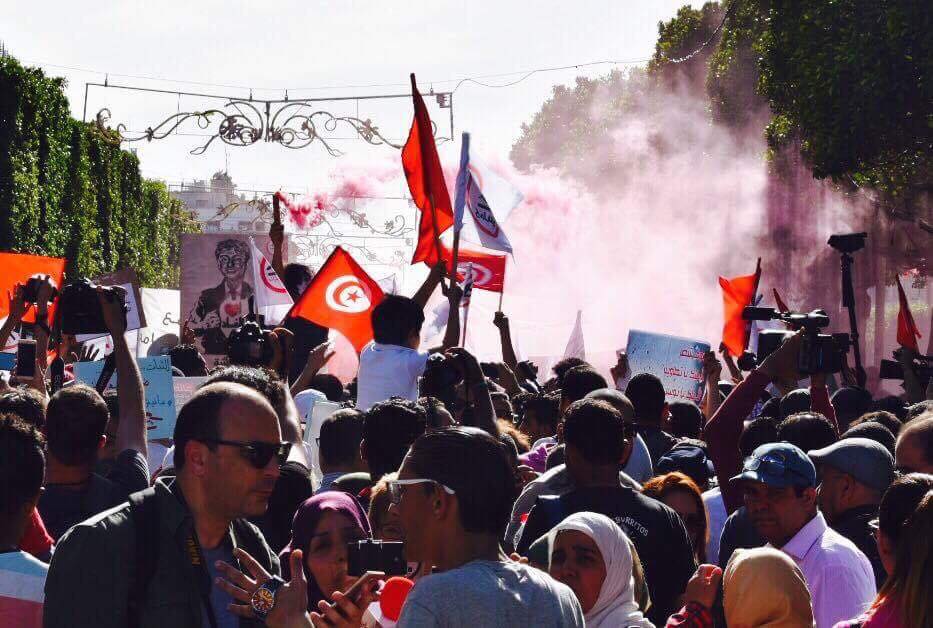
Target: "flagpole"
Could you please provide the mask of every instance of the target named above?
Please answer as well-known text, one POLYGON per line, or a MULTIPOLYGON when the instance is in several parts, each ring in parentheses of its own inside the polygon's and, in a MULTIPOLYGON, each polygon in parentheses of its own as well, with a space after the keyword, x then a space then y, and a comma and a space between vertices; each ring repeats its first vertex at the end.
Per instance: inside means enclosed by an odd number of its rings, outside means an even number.
POLYGON ((468 163, 470 134, 464 132, 462 135, 461 145, 460 168, 457 179, 457 186, 454 213, 455 213, 454 230, 452 253, 452 270, 451 281, 455 283, 459 259, 460 232, 462 228, 462 219, 463 205, 466 201, 465 196, 465 190, 462 186, 463 177, 467 176, 464 170, 468 163))
POLYGON ((468 303, 464 310, 464 321, 462 339, 460 345, 461 347, 465 347, 467 336, 467 331, 469 316, 470 307, 468 303))
POLYGON ((502 289, 500 292, 499 302, 498 307, 498 311, 501 312, 502 308, 504 295, 505 285, 507 274, 507 261, 508 257, 506 257, 503 263, 504 264, 503 269, 503 282, 502 289))

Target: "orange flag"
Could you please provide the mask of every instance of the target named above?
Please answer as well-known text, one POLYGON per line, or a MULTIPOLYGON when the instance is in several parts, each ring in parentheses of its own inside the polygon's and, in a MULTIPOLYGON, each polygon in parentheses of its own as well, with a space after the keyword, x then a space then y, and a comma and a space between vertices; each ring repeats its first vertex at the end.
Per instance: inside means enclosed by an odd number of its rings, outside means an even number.
POLYGON ((302 318, 328 328, 336 329, 350 341, 359 353, 373 338, 371 312, 384 298, 383 292, 376 281, 371 278, 348 253, 338 246, 334 250, 317 273, 309 286, 295 304, 287 316, 302 318))
POLYGON ((719 283, 723 292, 724 314, 724 322, 722 340, 731 355, 738 357, 743 353, 747 345, 750 326, 748 321, 744 320, 742 316, 745 307, 753 304, 757 290, 761 272, 760 259, 759 257, 755 273, 751 275, 736 277, 728 279, 719 276, 719 283))
POLYGON ((920 353, 917 341, 917 338, 922 337, 917 327, 910 310, 906 295, 901 284, 899 276, 896 276, 896 281, 899 297, 899 309, 897 323, 897 340, 898 344, 911 350, 916 353, 920 353))
POLYGON ((403 168, 414 203, 421 211, 418 240, 412 260, 412 264, 429 260, 432 255, 436 260, 438 253, 438 237, 455 223, 450 198, 437 152, 431 121, 426 107, 417 87, 414 74, 411 74, 412 93, 414 108, 414 117, 408 138, 402 150, 402 158, 403 168))
POLYGON ((777 307, 780 312, 788 312, 790 311, 788 307, 784 302, 776 289, 777 288, 773 288, 773 295, 774 295, 777 307))
MULTIPOLYGON (((66 259, 15 253, 0 253, 0 322, 9 315, 9 302, 7 298, 7 293, 12 295, 17 284, 25 284, 29 278, 36 274, 49 275, 57 287, 61 289, 66 263, 66 259)), ((29 323, 35 322, 35 307, 31 307, 22 320, 29 323)), ((51 306, 49 312, 50 321, 54 320, 54 306, 51 306)))

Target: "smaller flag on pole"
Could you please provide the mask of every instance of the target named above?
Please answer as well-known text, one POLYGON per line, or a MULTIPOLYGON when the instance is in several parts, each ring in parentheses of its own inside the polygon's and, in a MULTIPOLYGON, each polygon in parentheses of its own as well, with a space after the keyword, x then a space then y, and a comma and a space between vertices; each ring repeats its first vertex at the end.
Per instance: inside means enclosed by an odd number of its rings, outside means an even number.
POLYGON ((745 307, 754 304, 761 273, 761 265, 759 259, 754 274, 727 279, 719 276, 719 283, 723 292, 724 314, 724 323, 722 337, 722 341, 732 356, 741 356, 745 350, 749 338, 750 328, 749 322, 743 318, 743 311, 745 307))
POLYGON ((252 274, 254 289, 256 313, 262 315, 266 324, 273 325, 278 325, 289 311, 294 303, 284 284, 270 263, 257 246, 254 239, 250 236, 252 274))
POLYGON ((899 276, 896 276, 896 282, 899 298, 899 309, 897 321, 897 340, 898 344, 913 351, 918 354, 920 353, 917 341, 917 339, 922 337, 911 313, 905 292, 902 286, 899 276))
POLYGON ((574 327, 565 349, 563 358, 573 357, 586 360, 584 337, 582 327, 582 310, 578 310, 574 327))

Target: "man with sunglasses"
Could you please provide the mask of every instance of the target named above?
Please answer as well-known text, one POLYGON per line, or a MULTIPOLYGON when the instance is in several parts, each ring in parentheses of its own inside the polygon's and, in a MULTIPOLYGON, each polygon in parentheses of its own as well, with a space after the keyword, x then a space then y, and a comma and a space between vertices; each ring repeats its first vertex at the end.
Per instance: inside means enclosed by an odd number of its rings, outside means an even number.
POLYGON ((730 480, 741 489, 751 522, 769 545, 785 552, 797 563, 809 586, 817 628, 831 627, 848 617, 858 616, 873 600, 876 592, 875 579, 869 560, 852 542, 830 528, 817 506, 817 476, 814 464, 801 449, 786 442, 761 445, 745 461, 741 473, 730 480))
POLYGON ((238 383, 217 383, 205 385, 181 408, 174 432, 176 479, 159 479, 153 488, 130 496, 131 501, 74 526, 62 539, 52 562, 46 587, 45 628, 130 628, 138 625, 216 628, 258 628, 262 622, 238 618, 227 609, 233 598, 214 585, 217 561, 233 562, 233 548, 245 548, 269 573, 278 574, 280 565, 258 529, 244 519, 263 514, 291 445, 282 441, 277 415, 267 400, 259 393, 238 383))

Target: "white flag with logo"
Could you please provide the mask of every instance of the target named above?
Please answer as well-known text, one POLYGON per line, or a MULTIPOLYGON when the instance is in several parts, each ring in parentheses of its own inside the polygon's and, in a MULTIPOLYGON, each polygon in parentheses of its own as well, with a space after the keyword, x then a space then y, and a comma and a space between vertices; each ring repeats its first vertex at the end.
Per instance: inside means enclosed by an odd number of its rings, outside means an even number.
POLYGON ((480 244, 485 248, 512 253, 512 247, 501 225, 512 211, 523 199, 522 194, 507 181, 488 168, 472 154, 470 148, 469 133, 463 133, 460 169, 458 173, 455 206, 455 228, 464 240, 480 244), (464 208, 468 209, 473 220, 464 221, 464 208))
POLYGON ((256 313, 263 316, 266 325, 278 325, 293 305, 293 301, 285 286, 270 263, 256 245, 252 237, 250 237, 252 273, 254 289, 256 313))
POLYGON ((582 327, 582 311, 578 310, 575 324, 571 335, 568 341, 563 358, 574 357, 586 360, 584 337, 582 327))

